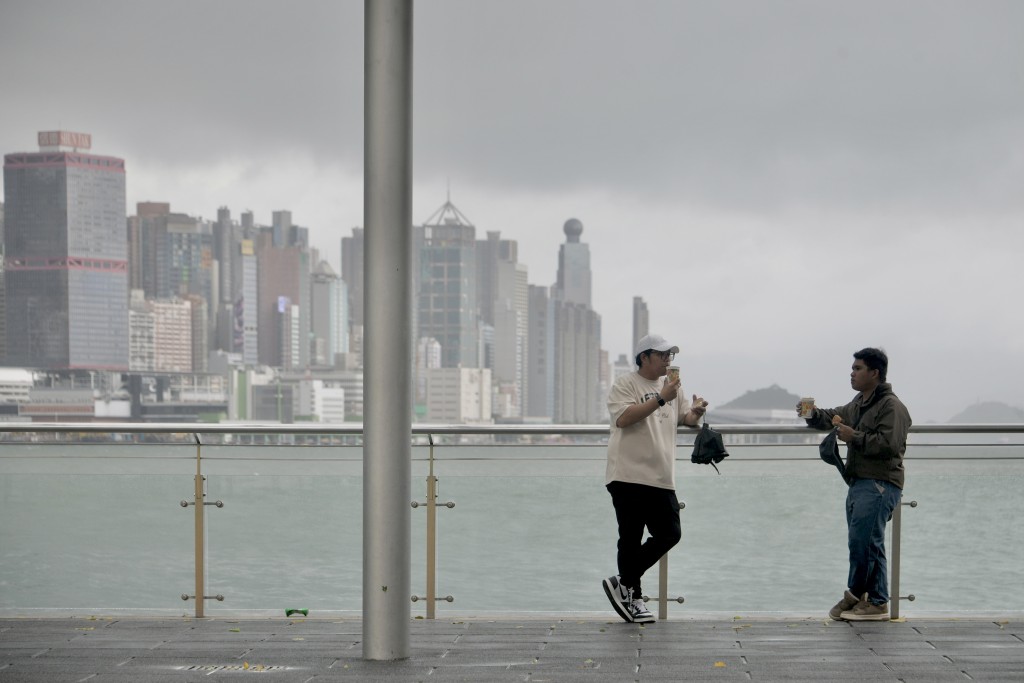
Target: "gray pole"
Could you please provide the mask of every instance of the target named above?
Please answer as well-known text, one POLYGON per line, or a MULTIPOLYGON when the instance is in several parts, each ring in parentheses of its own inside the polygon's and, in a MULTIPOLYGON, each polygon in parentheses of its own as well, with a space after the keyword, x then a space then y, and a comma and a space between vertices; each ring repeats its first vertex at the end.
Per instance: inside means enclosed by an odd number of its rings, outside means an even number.
POLYGON ((412 342, 411 315, 412 293, 412 179, 412 0, 365 0, 364 203, 365 241, 364 310, 365 331, 364 356, 363 539, 363 659, 392 660, 409 657, 411 615, 410 554, 412 342))

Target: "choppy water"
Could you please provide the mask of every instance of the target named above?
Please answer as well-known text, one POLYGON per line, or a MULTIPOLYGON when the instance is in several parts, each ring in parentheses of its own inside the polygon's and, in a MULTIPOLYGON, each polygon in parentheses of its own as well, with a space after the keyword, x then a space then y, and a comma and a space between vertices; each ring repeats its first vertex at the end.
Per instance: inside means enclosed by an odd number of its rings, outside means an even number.
MULTIPOLYGON (((0 615, 47 609, 84 613, 123 610, 151 613, 193 613, 179 595, 194 592, 193 507, 182 508, 179 501, 193 497, 194 446, 34 446, 0 445, 0 615)), ((434 472, 440 477, 439 501, 457 504, 438 511, 438 595, 454 595, 455 603, 438 603, 438 615, 514 612, 608 612, 599 580, 615 571, 615 523, 610 498, 603 487, 604 449, 598 446, 505 447, 438 447, 434 472)), ((669 595, 686 599, 670 613, 823 613, 841 594, 846 578, 845 487, 834 470, 818 460, 815 446, 732 447, 718 477, 710 467, 677 463, 679 498, 685 502, 682 543, 670 553, 669 595)), ((225 508, 208 507, 206 593, 225 595, 225 602, 207 602, 207 614, 270 612, 298 606, 322 614, 361 610, 362 486, 359 448, 220 447, 203 449, 209 500, 224 500, 225 508)), ((901 592, 918 598, 901 606, 904 614, 1024 612, 1019 586, 1024 558, 1024 446, 919 446, 910 450, 904 502, 919 501, 918 508, 903 507, 901 592)), ((425 596, 425 508, 409 509, 412 521, 412 588, 425 596)), ((414 449, 413 498, 425 501, 426 449, 414 449)), ((651 569, 643 587, 649 596, 658 593, 656 569, 651 569)), ((413 605, 413 614, 423 614, 423 602, 413 605)))

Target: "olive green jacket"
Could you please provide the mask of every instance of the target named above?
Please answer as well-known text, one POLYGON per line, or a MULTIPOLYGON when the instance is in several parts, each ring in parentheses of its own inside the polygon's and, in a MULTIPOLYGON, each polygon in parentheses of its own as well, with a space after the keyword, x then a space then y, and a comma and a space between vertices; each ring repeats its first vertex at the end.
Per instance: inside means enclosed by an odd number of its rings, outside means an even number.
POLYGON ((847 445, 846 476, 848 483, 855 479, 873 479, 891 482, 902 489, 904 485, 904 469, 903 460, 906 449, 907 437, 912 421, 907 409, 894 393, 889 383, 880 383, 866 400, 860 393, 847 405, 831 409, 817 408, 813 416, 807 419, 807 426, 822 430, 832 430, 832 416, 839 415, 844 423, 854 428, 854 437, 847 445))

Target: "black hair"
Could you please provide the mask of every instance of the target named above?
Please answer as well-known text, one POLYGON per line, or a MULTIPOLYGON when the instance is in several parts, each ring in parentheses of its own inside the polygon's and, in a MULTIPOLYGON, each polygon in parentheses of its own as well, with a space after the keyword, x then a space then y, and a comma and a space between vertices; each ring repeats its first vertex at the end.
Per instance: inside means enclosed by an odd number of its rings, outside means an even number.
POLYGON ((639 353, 635 358, 635 362, 638 367, 642 367, 641 357, 645 354, 649 356, 652 352, 652 349, 648 349, 639 353))
POLYGON ((878 371, 880 382, 886 382, 888 359, 887 354, 879 348, 868 347, 854 353, 853 357, 858 360, 862 360, 869 369, 878 371))

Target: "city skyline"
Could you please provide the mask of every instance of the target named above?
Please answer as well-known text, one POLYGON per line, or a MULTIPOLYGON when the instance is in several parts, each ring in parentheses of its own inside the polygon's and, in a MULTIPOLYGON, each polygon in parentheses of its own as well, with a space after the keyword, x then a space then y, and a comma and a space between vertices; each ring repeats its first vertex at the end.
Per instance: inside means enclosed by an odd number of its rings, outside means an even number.
MULTIPOLYGON (((579 218, 591 250, 594 308, 603 318, 603 345, 613 359, 629 350, 633 296, 644 298, 651 331, 678 340, 685 387, 721 404, 753 387, 777 384, 835 405, 849 400, 849 354, 864 345, 883 345, 893 358, 889 376, 917 422, 944 420, 978 399, 1020 405, 1019 377, 1024 376, 1024 320, 1005 304, 1024 289, 1015 256, 1024 250, 1024 95, 1021 83, 1024 8, 1018 3, 828 3, 573 2, 471 3, 442 0, 415 7, 413 221, 422 222, 448 194, 482 233, 494 230, 517 242, 532 283, 553 285, 563 222, 579 218)), ((298 12, 260 1, 179 7, 146 0, 75 5, 13 1, 0 9, 0 58, 19 67, 5 73, 0 145, 4 152, 29 151, 36 130, 89 130, 105 153, 127 159, 129 209, 139 201, 170 201, 174 210, 213 219, 218 206, 253 210, 262 224, 286 208, 337 271, 340 239, 362 224, 362 4, 306 2, 298 12)))

